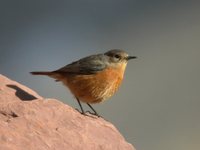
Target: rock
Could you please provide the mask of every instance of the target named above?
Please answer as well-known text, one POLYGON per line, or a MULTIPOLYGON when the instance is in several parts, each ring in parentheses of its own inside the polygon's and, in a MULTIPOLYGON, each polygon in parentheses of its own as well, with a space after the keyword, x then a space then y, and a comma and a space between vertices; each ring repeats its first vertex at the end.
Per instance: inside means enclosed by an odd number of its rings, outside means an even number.
POLYGON ((110 123, 101 118, 99 118, 92 116, 84 116, 71 107, 57 100, 53 99, 46 99, 40 96, 32 90, 16 82, 9 79, 2 75, 0 75, 0 150, 134 150, 134 148, 131 144, 127 143, 117 129, 110 123))

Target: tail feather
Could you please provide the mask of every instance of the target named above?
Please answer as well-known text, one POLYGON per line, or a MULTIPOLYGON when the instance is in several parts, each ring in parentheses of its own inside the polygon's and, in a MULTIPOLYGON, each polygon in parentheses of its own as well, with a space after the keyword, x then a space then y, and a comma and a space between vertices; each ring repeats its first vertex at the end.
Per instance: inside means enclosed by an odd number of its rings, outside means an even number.
POLYGON ((34 72, 29 72, 33 75, 48 75, 48 76, 52 75, 52 72, 42 71, 38 71, 34 72))
POLYGON ((52 78, 56 79, 56 81, 58 81, 62 80, 63 76, 62 74, 57 73, 53 71, 52 72, 44 71, 36 71, 34 72, 29 72, 33 75, 46 75, 52 78))

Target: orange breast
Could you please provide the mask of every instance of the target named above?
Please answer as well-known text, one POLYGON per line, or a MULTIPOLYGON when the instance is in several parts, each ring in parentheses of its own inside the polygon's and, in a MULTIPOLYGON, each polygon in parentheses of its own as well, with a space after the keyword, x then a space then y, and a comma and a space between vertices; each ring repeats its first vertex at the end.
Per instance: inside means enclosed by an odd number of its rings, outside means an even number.
POLYGON ((91 103, 97 103, 105 100, 112 96, 117 90, 120 85, 123 78, 124 70, 125 69, 119 69, 121 70, 114 68, 108 68, 96 74, 90 75, 67 75, 67 81, 63 81, 65 85, 67 85, 72 93, 80 100, 84 102, 91 103))

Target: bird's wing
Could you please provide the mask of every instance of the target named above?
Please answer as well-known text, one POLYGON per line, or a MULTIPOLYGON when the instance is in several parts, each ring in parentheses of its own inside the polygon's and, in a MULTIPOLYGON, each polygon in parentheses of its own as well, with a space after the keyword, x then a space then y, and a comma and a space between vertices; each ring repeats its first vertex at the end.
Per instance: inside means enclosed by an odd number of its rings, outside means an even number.
POLYGON ((67 65, 53 72, 63 73, 74 74, 80 74, 85 75, 94 74, 100 71, 101 71, 107 67, 108 58, 104 55, 103 54, 100 54, 96 55, 92 55, 81 59, 77 61, 67 65))

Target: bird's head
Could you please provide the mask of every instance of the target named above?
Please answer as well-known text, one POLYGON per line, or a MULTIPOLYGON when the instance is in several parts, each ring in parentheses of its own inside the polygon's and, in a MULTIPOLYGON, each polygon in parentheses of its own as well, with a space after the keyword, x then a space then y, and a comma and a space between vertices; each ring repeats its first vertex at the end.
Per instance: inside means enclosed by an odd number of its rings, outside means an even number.
POLYGON ((123 72, 125 71, 127 64, 128 61, 132 59, 136 59, 138 57, 134 56, 129 56, 128 53, 127 54, 124 50, 116 49, 112 49, 114 50, 110 50, 107 52, 103 54, 106 55, 108 58, 108 64, 109 66, 114 68, 119 69, 123 72))
POLYGON ((127 53, 123 50, 118 49, 114 49, 109 51, 103 54, 107 56, 108 56, 108 60, 110 64, 117 67, 117 66, 121 66, 122 65, 126 67, 128 61, 132 59, 136 59, 138 57, 134 56, 129 56, 128 53, 127 53))

